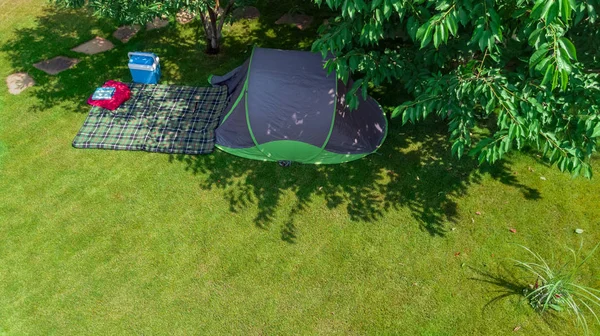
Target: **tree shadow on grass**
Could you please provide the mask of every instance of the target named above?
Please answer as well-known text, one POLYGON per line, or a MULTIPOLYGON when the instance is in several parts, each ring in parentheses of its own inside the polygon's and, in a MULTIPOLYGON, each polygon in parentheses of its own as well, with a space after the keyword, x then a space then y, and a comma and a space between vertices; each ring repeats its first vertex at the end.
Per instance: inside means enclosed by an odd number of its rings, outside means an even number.
POLYGON ((128 66, 128 52, 137 51, 155 52, 160 56, 163 75, 161 79, 163 83, 197 86, 207 86, 206 80, 211 73, 227 72, 248 57, 243 53, 247 50, 240 40, 232 39, 230 49, 242 52, 213 56, 205 54, 203 41, 197 36, 196 22, 184 26, 172 23, 165 28, 149 31, 143 28, 125 44, 111 36, 119 25, 112 21, 93 17, 91 13, 83 9, 77 10, 60 9, 47 5, 32 27, 20 28, 13 31, 13 37, 0 46, 0 53, 4 53, 14 72, 27 72, 36 80, 36 86, 30 90, 37 99, 33 106, 33 111, 43 111, 49 108, 60 106, 67 110, 83 113, 90 111, 86 101, 96 87, 111 79, 126 82, 132 81, 128 66), (64 56, 81 60, 76 66, 54 75, 47 74, 33 66, 37 62, 51 59, 57 56, 64 56), (113 49, 93 55, 88 55, 72 51, 71 49, 97 36, 105 38, 115 44, 113 49))
POLYGON ((206 81, 210 74, 226 73, 240 64, 248 57, 252 46, 256 45, 266 47, 288 49, 307 49, 316 35, 317 21, 309 30, 301 31, 294 27, 274 24, 278 17, 285 12, 286 3, 273 4, 259 0, 262 14, 258 20, 240 20, 226 29, 223 50, 220 55, 208 55, 204 53, 205 45, 199 19, 185 25, 176 24, 173 17, 169 26, 148 32, 143 28, 125 44, 111 36, 118 26, 117 22, 105 19, 98 19, 85 9, 75 10, 60 9, 48 4, 33 26, 14 30, 14 36, 0 47, 0 53, 4 53, 15 72, 22 71, 31 74, 37 83, 31 91, 38 100, 33 107, 36 112, 60 105, 69 110, 86 113, 90 110, 85 102, 94 89, 110 79, 129 82, 131 78, 127 64, 127 53, 133 51, 144 51, 155 52, 160 56, 163 75, 161 79, 163 83, 197 86, 208 86, 206 81), (77 65, 56 75, 49 75, 35 68, 33 64, 56 57, 63 56, 81 59, 77 65), (96 36, 106 38, 116 45, 114 49, 94 55, 87 55, 71 51, 76 46, 90 40, 96 36))
MULTIPOLYGON (((447 144, 447 131, 443 123, 429 123, 404 127, 392 122, 387 140, 379 152, 357 161, 339 165, 303 165, 295 164, 288 168, 282 168, 275 164, 247 160, 219 152, 209 156, 171 156, 171 160, 183 162, 188 170, 208 176, 201 186, 205 189, 220 188, 225 191, 232 211, 242 211, 252 204, 258 205, 259 212, 255 219, 256 226, 265 227, 271 224, 284 195, 290 192, 295 195, 296 203, 280 231, 284 241, 293 242, 297 235, 297 218, 314 197, 322 197, 330 209, 345 207, 351 220, 370 222, 380 219, 392 210, 408 208, 423 230, 433 236, 443 236, 449 223, 457 221, 457 199, 465 194, 471 184, 479 183, 484 174, 522 190, 526 199, 540 198, 537 191, 521 185, 511 173, 506 162, 481 170, 469 159, 458 161, 451 157, 447 144)), ((184 26, 172 24, 165 28, 152 31, 141 31, 125 45, 111 36, 117 25, 107 20, 97 20, 85 11, 58 10, 52 7, 47 7, 35 26, 16 30, 13 38, 0 48, 1 52, 6 53, 15 71, 26 71, 33 75, 37 83, 32 92, 38 98, 34 109, 41 111, 59 105, 78 112, 87 112, 86 100, 96 87, 110 79, 129 81, 130 75, 127 66, 127 51, 152 51, 160 55, 163 72, 162 82, 205 87, 208 74, 224 74, 241 64, 248 56, 252 45, 286 49, 308 49, 323 18, 329 16, 327 12, 318 12, 310 29, 301 31, 292 26, 274 24, 277 18, 286 12, 284 4, 273 5, 266 2, 259 2, 262 15, 257 21, 242 21, 227 29, 222 54, 214 56, 206 55, 197 22, 184 26), (52 77, 34 68, 33 63, 60 55, 80 58, 81 62, 74 68, 52 77), (91 56, 76 53, 69 50, 95 36, 109 38, 115 45, 115 49, 91 56)), ((385 106, 395 106, 403 96, 388 90, 374 96, 385 106)))
MULTIPOLYGON (((82 112, 88 109, 81 109, 93 88, 98 86, 108 79, 116 79, 124 76, 126 64, 123 60, 117 48, 91 56, 71 51, 72 48, 97 36, 105 37, 110 35, 112 24, 107 20, 98 20, 87 17, 86 11, 58 10, 52 7, 45 7, 42 15, 37 18, 34 26, 15 30, 13 38, 0 47, 0 52, 4 52, 15 70, 27 72, 32 75, 36 82, 35 86, 32 90, 34 95, 39 98, 34 106, 34 111, 41 111, 59 105, 65 106, 75 103, 75 109, 82 112), (33 64, 56 57, 65 56, 82 60, 74 68, 66 70, 53 76, 34 68, 33 64)), ((117 45, 116 40, 111 41, 117 45)))

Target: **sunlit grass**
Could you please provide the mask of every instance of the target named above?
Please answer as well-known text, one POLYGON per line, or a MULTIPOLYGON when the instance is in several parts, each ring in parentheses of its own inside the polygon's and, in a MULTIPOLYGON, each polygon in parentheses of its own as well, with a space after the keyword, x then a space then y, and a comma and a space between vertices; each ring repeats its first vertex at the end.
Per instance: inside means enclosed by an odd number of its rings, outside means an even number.
MULTIPOLYGON (((171 157, 162 154, 74 149, 70 144, 90 109, 84 102, 94 88, 109 79, 130 80, 125 58, 128 51, 156 51, 163 61, 163 83, 205 86, 208 74, 223 74, 245 61, 253 45, 307 50, 317 26, 307 31, 272 24, 291 7, 283 3, 258 3, 262 18, 227 27, 222 55, 206 56, 193 25, 172 25, 162 30, 142 32, 125 45, 115 40, 116 49, 94 56, 75 55, 69 49, 99 34, 110 39, 115 26, 109 22, 92 20, 83 12, 57 13, 44 6, 44 0, 14 2, 9 19, 0 21, 0 74, 3 78, 14 71, 28 71, 38 84, 17 97, 0 88, 0 268, 0 334, 14 335, 229 334, 316 334, 483 335, 521 334, 526 335, 577 335, 575 322, 559 316, 544 320, 518 295, 500 296, 527 285, 503 260, 524 257, 512 242, 539 251, 555 251, 578 244, 582 238, 589 246, 600 240, 600 185, 597 180, 573 179, 527 154, 515 154, 496 166, 479 170, 472 161, 450 159, 445 126, 432 121, 416 126, 392 123, 387 141, 379 152, 356 162, 333 166, 294 165, 285 169, 271 163, 246 160, 220 152, 198 157, 171 157), (76 68, 50 77, 32 67, 36 61, 62 54, 83 59, 76 68), (580 235, 573 233, 577 227, 585 231, 580 235)), ((600 261, 591 258, 581 271, 581 281, 597 289, 600 275, 600 261)), ((403 97, 401 92, 387 87, 374 94, 388 110, 403 97)))

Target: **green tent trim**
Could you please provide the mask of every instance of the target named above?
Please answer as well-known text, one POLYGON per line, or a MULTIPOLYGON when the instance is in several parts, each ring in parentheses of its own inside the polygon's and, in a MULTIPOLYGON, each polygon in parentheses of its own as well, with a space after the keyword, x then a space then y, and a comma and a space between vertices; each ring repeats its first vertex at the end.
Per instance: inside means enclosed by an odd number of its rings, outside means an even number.
MULTIPOLYGON (((350 154, 343 154, 330 152, 309 144, 303 142, 286 140, 268 142, 262 145, 263 149, 278 153, 282 151, 289 152, 291 147, 299 154, 314 153, 318 154, 308 163, 317 164, 337 164, 356 160, 364 157, 372 153, 350 154)), ((262 151, 256 147, 242 148, 232 148, 216 144, 215 146, 221 150, 230 154, 250 159, 265 161, 271 161, 275 162, 283 160, 273 155, 268 156, 262 151)), ((283 159, 288 160, 294 161, 292 157, 287 156, 283 159)), ((303 161, 296 161, 303 163, 303 161)))

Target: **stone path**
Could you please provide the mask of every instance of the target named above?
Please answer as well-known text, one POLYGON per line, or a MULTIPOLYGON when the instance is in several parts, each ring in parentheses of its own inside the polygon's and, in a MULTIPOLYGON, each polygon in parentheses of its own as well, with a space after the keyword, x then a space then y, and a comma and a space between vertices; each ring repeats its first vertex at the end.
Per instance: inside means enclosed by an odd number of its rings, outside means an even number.
POLYGON ((258 9, 256 7, 250 6, 244 6, 246 7, 237 8, 232 14, 234 18, 239 19, 256 19, 260 17, 260 13, 258 9))
POLYGON ((138 25, 125 25, 127 26, 122 26, 117 29, 113 34, 113 38, 114 37, 119 40, 123 43, 127 43, 131 38, 137 34, 141 27, 138 25))
POLYGON ((176 19, 178 23, 184 25, 190 22, 195 18, 195 14, 194 13, 190 13, 184 10, 182 10, 176 15, 176 19))
POLYGON ((8 87, 9 93, 14 95, 18 95, 26 89, 34 85, 36 83, 33 79, 29 74, 25 73, 14 73, 16 74, 9 75, 6 79, 6 83, 8 87))
MULTIPOLYGON (((55 75, 76 65, 81 60, 62 56, 58 56, 49 60, 41 61, 32 66, 51 75, 55 75)), ((110 50, 114 48, 114 44, 105 38, 97 37, 70 50, 77 52, 92 55, 110 50)), ((9 88, 9 92, 13 94, 18 94, 27 88, 35 84, 32 78, 26 73, 17 73, 8 77, 6 81, 9 88)), ((124 43, 126 43, 142 28, 138 25, 126 25, 118 28, 113 34, 114 37, 124 43)), ((170 23, 166 18, 157 17, 152 21, 147 23, 146 28, 148 31, 165 27, 170 23)), ((182 24, 190 23, 194 18, 194 14, 182 11, 177 16, 177 21, 182 24)))
POLYGON ((311 16, 300 14, 285 14, 279 18, 275 23, 278 24, 294 24, 298 29, 303 30, 307 29, 311 24, 314 18, 311 16))
POLYGON ((165 27, 169 24, 169 21, 165 19, 162 19, 158 17, 157 17, 152 21, 147 23, 146 26, 146 30, 150 31, 151 30, 157 29, 165 27))
POLYGON ((77 52, 92 55, 113 49, 114 47, 113 43, 110 41, 100 37, 95 37, 95 38, 70 50, 77 52))
POLYGON ((40 62, 33 65, 34 67, 47 73, 51 75, 55 75, 76 65, 80 60, 66 57, 62 56, 59 56, 52 59, 40 62))

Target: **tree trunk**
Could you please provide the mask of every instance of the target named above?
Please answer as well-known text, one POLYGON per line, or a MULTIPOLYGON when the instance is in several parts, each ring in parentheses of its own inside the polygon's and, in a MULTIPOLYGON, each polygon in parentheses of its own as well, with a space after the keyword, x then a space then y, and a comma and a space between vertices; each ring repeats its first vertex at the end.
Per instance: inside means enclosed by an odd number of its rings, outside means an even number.
POLYGON ((215 8, 207 7, 207 12, 199 14, 204 32, 206 44, 206 54, 218 54, 220 51, 221 39, 222 35, 221 32, 226 17, 233 7, 235 0, 230 0, 228 4, 224 9, 220 7, 219 0, 215 8))
POLYGON ((220 42, 219 40, 212 37, 211 38, 207 38, 206 43, 206 53, 211 55, 218 54, 220 51, 220 42))

